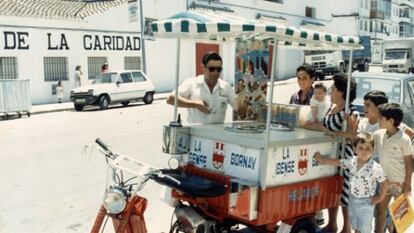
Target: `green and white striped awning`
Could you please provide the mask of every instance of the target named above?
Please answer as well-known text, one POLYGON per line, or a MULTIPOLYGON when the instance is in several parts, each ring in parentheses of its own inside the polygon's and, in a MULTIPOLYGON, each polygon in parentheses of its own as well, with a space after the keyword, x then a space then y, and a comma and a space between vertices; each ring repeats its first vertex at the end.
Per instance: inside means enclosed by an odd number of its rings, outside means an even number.
POLYGON ((353 50, 362 48, 359 37, 338 35, 330 33, 298 28, 274 22, 262 22, 258 20, 250 20, 233 14, 220 12, 204 11, 188 11, 177 14, 167 19, 153 22, 151 26, 155 38, 186 38, 206 40, 211 40, 234 39, 239 38, 243 39, 252 38, 274 38, 278 40, 279 44, 313 50, 353 50))

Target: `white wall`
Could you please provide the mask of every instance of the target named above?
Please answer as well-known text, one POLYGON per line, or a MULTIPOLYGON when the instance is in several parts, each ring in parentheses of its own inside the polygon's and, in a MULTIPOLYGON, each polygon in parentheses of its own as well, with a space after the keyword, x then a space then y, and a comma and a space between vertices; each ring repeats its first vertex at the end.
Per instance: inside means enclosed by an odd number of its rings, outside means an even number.
POLYGON ((74 69, 76 65, 81 65, 85 78, 83 84, 90 83, 87 79, 88 70, 87 57, 94 56, 107 57, 109 64, 111 70, 119 70, 124 68, 124 56, 141 56, 141 50, 108 50, 85 50, 83 43, 85 34, 102 37, 104 35, 128 37, 141 37, 138 33, 138 22, 128 22, 128 5, 125 4, 98 15, 91 17, 84 21, 45 20, 32 18, 0 17, 0 56, 6 56, 17 57, 18 73, 19 79, 30 79, 32 104, 37 104, 48 103, 57 101, 56 95, 52 95, 52 85, 57 83, 44 81, 44 67, 43 58, 52 56, 63 57, 68 57, 68 76, 69 80, 63 82, 65 96, 64 100, 68 100, 70 90, 73 86, 74 69), (29 49, 5 49, 5 40, 4 31, 10 31, 15 33, 20 32, 28 33, 28 36, 24 36, 24 42, 21 43, 29 49), (50 43, 50 48, 60 44, 61 40, 61 34, 64 34, 69 49, 55 50, 48 48, 50 43), (47 34, 51 32, 50 42, 49 42, 47 34), (126 17, 118 17, 121 15, 126 17))
MULTIPOLYGON (((145 40, 146 65, 147 75, 152 78, 158 92, 164 92, 172 90, 175 84, 177 55, 176 49, 177 41, 176 39, 157 39, 155 40, 145 40)), ((149 18, 158 19, 162 19, 167 18, 173 15, 186 10, 186 0, 175 0, 173 5, 170 0, 145 0, 143 3, 144 16, 149 18)), ((195 63, 194 59, 189 59, 193 56, 195 56, 195 48, 193 44, 184 41, 181 45, 181 56, 180 79, 193 76, 195 73, 195 63)))

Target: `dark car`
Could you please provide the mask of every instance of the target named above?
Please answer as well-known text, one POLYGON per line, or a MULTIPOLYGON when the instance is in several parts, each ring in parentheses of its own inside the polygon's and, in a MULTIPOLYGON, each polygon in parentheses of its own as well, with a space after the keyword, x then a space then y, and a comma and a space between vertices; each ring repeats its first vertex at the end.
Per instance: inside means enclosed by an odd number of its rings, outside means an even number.
POLYGON ((403 122, 412 128, 414 127, 414 74, 385 73, 363 72, 355 72, 351 75, 357 83, 357 97, 353 103, 356 105, 360 113, 363 115, 363 96, 368 92, 372 90, 377 90, 384 91, 388 97, 390 102, 395 103, 399 103, 403 109, 404 115, 403 122))

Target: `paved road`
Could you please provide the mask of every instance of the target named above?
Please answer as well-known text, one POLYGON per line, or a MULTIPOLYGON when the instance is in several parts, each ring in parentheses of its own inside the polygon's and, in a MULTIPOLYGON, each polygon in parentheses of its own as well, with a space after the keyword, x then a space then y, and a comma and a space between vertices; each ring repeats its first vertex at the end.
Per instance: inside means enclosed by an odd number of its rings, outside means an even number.
MULTIPOLYGON (((136 104, 126 108, 115 107, 105 111, 92 110, 80 112, 70 111, 41 114, 26 118, 4 121, 0 121, 0 181, 1 187, 0 198, 0 232, 30 232, 34 233, 55 232, 88 232, 101 202, 105 186, 106 173, 104 160, 98 152, 88 155, 82 154, 83 145, 90 144, 98 137, 102 138, 115 149, 134 158, 157 167, 165 167, 169 157, 161 153, 161 139, 162 125, 168 123, 172 118, 172 107, 168 106, 162 101, 156 101, 151 105, 136 104)), ((172 209, 159 200, 161 189, 159 185, 149 182, 141 194, 149 199, 149 207, 146 214, 148 233, 168 232, 172 209)), ((291 81, 276 90, 277 98, 285 102, 296 87, 295 82, 291 81)), ((340 225, 342 224, 341 218, 337 218, 340 225)))
MULTIPOLYGON (((91 156, 82 155, 82 145, 93 143, 95 138, 100 137, 106 140, 113 148, 140 160, 158 167, 164 167, 168 157, 161 153, 161 125, 170 121, 172 110, 160 100, 151 105, 135 105, 125 108, 115 108, 105 111, 92 111, 78 112, 70 111, 35 115, 29 118, 25 118, 0 122, 0 154, 1 158, 0 169, 0 182, 2 186, 0 194, 0 232, 83 232, 87 232, 91 225, 101 200, 105 186, 105 177, 106 173, 104 159, 97 153, 91 156)), ((150 204, 147 214, 149 232, 162 232, 167 230, 171 215, 171 210, 158 200, 160 186, 150 182, 143 191, 143 195, 150 198, 150 204)))

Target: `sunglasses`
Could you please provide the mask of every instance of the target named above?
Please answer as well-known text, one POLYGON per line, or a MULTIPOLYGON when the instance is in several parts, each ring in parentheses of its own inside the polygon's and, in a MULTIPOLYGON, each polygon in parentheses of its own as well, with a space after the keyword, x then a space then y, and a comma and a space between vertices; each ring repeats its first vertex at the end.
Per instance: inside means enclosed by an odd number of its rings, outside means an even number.
POLYGON ((221 67, 215 67, 211 66, 213 67, 208 67, 206 68, 210 71, 208 72, 215 72, 213 71, 217 70, 217 72, 221 72, 223 68, 221 67))

